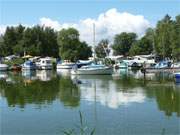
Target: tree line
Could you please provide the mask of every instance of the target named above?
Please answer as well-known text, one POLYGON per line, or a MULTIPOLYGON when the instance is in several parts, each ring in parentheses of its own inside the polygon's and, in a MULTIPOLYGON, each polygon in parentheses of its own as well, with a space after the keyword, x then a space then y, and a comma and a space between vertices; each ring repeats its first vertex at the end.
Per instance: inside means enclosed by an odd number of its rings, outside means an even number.
MULTIPOLYGON (((141 55, 155 54, 157 56, 161 59, 166 58, 170 58, 176 60, 180 60, 180 15, 176 16, 174 21, 172 20, 170 16, 166 15, 162 20, 158 21, 158 22, 155 28, 148 28, 146 31, 145 35, 139 39, 135 33, 127 33, 125 32, 115 35, 112 45, 109 45, 109 48, 112 48, 113 50, 114 55, 122 55, 126 56, 141 55)), ((106 56, 106 49, 109 43, 107 39, 103 39, 103 40, 99 42, 98 46, 95 48, 96 54, 97 56, 102 58, 106 56)))
MULTIPOLYGON (((51 28, 37 25, 33 27, 26 27, 21 25, 15 27, 11 26, 6 28, 6 30, 4 34, 0 36, 0 56, 5 56, 13 54, 17 54, 23 56, 25 51, 27 54, 39 56, 48 56, 59 57, 62 59, 67 59, 73 61, 80 59, 86 59, 92 55, 92 49, 85 41, 80 41, 79 34, 78 30, 73 28, 63 29, 58 32, 51 28)), ((167 14, 163 19, 158 22, 155 28, 151 28, 147 29, 145 35, 139 39, 135 33, 128 33, 124 32, 116 35, 115 36, 111 45, 110 44, 108 39, 102 39, 95 48, 96 57, 103 58, 110 53, 110 48, 112 48, 114 55, 122 55, 126 56, 133 55, 137 55, 154 54, 162 58, 166 57, 176 59, 180 59, 180 15, 176 16, 174 20, 167 14)))

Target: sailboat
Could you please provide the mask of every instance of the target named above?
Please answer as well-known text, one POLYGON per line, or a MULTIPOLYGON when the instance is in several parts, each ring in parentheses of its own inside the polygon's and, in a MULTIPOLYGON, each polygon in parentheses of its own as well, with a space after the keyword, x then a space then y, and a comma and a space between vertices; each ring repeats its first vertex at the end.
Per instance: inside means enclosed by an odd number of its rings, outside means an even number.
MULTIPOLYGON (((98 64, 94 62, 91 63, 91 64, 83 66, 79 68, 78 67, 76 64, 73 68, 72 67, 71 74, 75 75, 73 74, 82 75, 111 75, 113 72, 113 68, 102 64, 98 64)), ((93 37, 94 41, 94 48, 95 46, 95 24, 93 24, 93 31, 94 39, 93 37)), ((95 59, 95 55, 94 56, 94 61, 95 59)), ((93 52, 95 53, 95 51, 93 52)))
POLYGON ((113 71, 112 67, 104 66, 106 65, 92 63, 92 64, 85 66, 83 66, 80 68, 73 67, 72 71, 71 69, 71 74, 84 75, 110 75, 114 72, 113 71))

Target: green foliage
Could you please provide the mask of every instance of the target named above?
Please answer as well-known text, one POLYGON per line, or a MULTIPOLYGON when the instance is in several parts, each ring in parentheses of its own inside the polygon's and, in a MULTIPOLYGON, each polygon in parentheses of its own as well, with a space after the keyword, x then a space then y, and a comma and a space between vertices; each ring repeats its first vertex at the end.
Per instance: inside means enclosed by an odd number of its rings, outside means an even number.
POLYGON ((171 38, 172 46, 171 45, 172 53, 172 57, 177 60, 180 60, 180 15, 179 15, 175 17, 177 18, 176 19, 173 23, 173 29, 172 34, 170 38, 171 38))
POLYGON ((88 46, 86 42, 81 42, 79 38, 79 33, 76 29, 72 28, 68 28, 70 29, 62 29, 58 34, 58 39, 57 39, 59 47, 60 53, 61 58, 65 60, 66 58, 66 60, 77 61, 79 59, 86 59, 92 55, 91 47, 88 46))
POLYGON ((172 21, 170 16, 166 15, 161 21, 159 21, 156 27, 155 34, 155 48, 158 55, 162 57, 171 57, 172 53, 172 47, 171 49, 172 43, 171 39, 170 37, 172 36, 173 28, 173 21, 172 21))
POLYGON ((0 48, 1 52, 0 56, 6 56, 12 54, 18 54, 22 56, 24 54, 24 50, 27 54, 33 55, 44 56, 51 56, 58 57, 59 51, 57 43, 57 33, 52 29, 48 27, 46 27, 38 26, 38 25, 31 28, 26 28, 25 30, 25 27, 21 25, 20 25, 16 27, 7 27, 5 33, 2 38, 3 39, 2 43, 0 40, 0 48))
POLYGON ((112 47, 114 51, 114 54, 117 55, 128 55, 129 53, 129 51, 131 47, 136 40, 137 35, 134 33, 128 33, 124 32, 120 34, 117 34, 114 39, 114 42, 112 47))
POLYGON ((99 45, 95 47, 95 52, 97 57, 100 58, 104 58, 108 55, 110 51, 108 47, 109 42, 108 39, 103 39, 97 44, 99 45))
POLYGON ((152 41, 146 37, 144 37, 142 38, 133 44, 133 45, 130 50, 130 54, 133 55, 147 55, 153 52, 153 48, 152 41))
POLYGON ((79 106, 80 98, 80 94, 81 94, 79 89, 76 84, 73 83, 70 77, 61 77, 59 81, 59 94, 60 92, 59 97, 60 101, 66 106, 76 107, 79 106))

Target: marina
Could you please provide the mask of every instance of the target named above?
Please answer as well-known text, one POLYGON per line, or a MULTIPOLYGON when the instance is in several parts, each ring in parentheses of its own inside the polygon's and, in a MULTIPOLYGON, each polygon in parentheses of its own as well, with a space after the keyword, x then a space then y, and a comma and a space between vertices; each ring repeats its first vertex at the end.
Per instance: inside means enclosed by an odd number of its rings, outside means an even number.
POLYGON ((67 0, 30 0, 26 1, 20 0, 0 0, 0 13, 1 17, 0 34, 0 135, 180 135, 180 13, 179 0, 158 0, 154 1, 140 0, 67 0))
POLYGON ((166 134, 178 134, 179 130, 179 124, 180 114, 179 107, 180 89, 179 84, 176 84, 173 78, 167 74, 162 75, 158 74, 153 74, 143 81, 142 77, 143 75, 138 71, 136 72, 132 71, 118 70, 114 71, 113 76, 109 75, 71 75, 70 72, 65 74, 50 70, 23 70, 23 72, 1 72, 0 87, 1 113, 1 133, 4 134, 54 134, 61 134, 63 130, 74 127, 79 122, 78 112, 81 111, 86 124, 90 128, 96 128, 96 134, 102 134, 106 135, 113 134, 135 134, 141 132, 142 134, 151 133, 162 134, 163 131, 166 134), (34 130, 29 130, 30 126, 34 130))

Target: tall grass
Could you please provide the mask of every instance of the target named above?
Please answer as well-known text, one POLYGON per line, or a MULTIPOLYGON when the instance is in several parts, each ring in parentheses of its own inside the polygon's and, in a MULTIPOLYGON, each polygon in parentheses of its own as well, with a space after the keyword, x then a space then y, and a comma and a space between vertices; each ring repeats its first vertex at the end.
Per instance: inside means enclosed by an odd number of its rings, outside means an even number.
POLYGON ((72 129, 66 130, 63 131, 64 135, 94 135, 95 133, 95 128, 91 129, 89 129, 87 125, 84 124, 83 116, 80 110, 79 113, 80 121, 80 125, 78 125, 76 129, 72 129))

